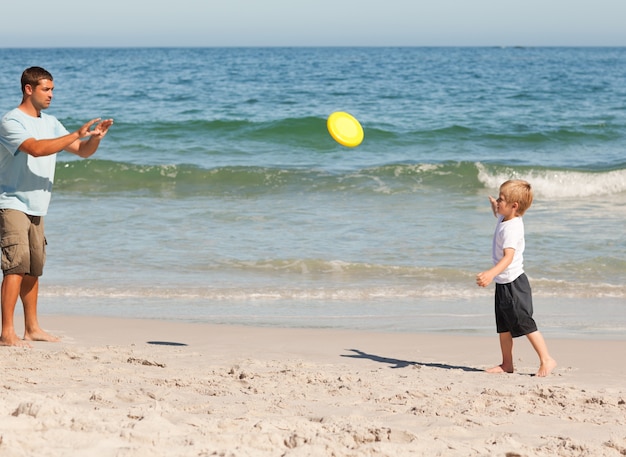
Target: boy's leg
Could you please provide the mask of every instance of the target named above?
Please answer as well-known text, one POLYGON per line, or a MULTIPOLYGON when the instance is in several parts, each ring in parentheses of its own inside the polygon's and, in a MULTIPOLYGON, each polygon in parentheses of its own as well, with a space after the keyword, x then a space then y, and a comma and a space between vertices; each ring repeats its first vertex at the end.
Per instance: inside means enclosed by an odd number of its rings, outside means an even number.
POLYGON ((513 356, 513 338, 511 332, 504 332, 499 334, 500 344, 502 355, 502 363, 495 367, 485 370, 489 373, 514 373, 513 356))
POLYGON ((536 376, 543 377, 549 375, 557 365, 556 361, 550 356, 544 339, 542 335, 538 330, 527 335, 527 337, 540 358, 540 366, 536 376))

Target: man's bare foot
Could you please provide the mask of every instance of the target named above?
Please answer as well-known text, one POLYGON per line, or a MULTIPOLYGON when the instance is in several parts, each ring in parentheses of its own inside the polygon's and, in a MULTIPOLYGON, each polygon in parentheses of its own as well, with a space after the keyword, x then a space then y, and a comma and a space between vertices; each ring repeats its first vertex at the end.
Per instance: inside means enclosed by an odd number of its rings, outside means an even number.
POLYGON ((10 336, 3 336, 5 335, 0 336, 0 346, 24 347, 29 348, 32 346, 29 343, 21 339, 14 334, 10 336))
POLYGON ((542 363, 541 364, 537 373, 536 372, 536 376, 540 377, 544 377, 549 375, 554 369, 557 365, 557 363, 554 359, 550 359, 542 363))
POLYGON ((511 373, 515 372, 513 367, 504 366, 504 364, 502 364, 495 367, 485 370, 488 373, 496 374, 499 373, 511 373))
POLYGON ((24 340, 29 341, 57 342, 59 342, 61 338, 49 334, 40 328, 39 330, 33 332, 25 333, 24 340))

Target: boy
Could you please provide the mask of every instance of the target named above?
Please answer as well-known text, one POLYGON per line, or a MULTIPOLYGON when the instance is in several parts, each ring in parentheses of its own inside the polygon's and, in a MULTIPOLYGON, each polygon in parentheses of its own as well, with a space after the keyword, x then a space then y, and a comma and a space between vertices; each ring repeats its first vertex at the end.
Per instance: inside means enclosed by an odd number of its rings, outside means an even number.
POLYGON ((556 361, 550 356, 545 342, 532 316, 533 312, 531 289, 523 268, 523 252, 525 247, 524 230, 522 216, 532 203, 533 197, 531 185, 524 180, 509 180, 501 185, 498 200, 489 197, 493 212, 498 219, 492 245, 492 255, 494 266, 490 269, 477 274, 476 282, 479 287, 487 287, 492 281, 496 281, 495 302, 496 323, 499 336, 502 355, 502 363, 495 367, 488 369, 488 373, 514 373, 513 352, 513 338, 526 335, 540 359, 540 366, 536 376, 548 376, 556 366, 556 361))

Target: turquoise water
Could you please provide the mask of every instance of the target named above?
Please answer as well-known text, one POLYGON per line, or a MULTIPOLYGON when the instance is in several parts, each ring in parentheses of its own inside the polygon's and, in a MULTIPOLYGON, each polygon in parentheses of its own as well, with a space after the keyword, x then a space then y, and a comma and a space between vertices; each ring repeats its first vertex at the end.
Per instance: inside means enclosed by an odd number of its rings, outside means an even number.
POLYGON ((60 155, 53 199, 47 220, 48 262, 41 289, 41 312, 152 318, 239 324, 363 328, 378 330, 493 333, 492 289, 477 289, 472 278, 490 264, 491 237, 495 223, 487 199, 506 178, 527 178, 535 188, 535 202, 525 217, 527 238, 526 267, 534 291, 537 322, 546 334, 618 338, 626 334, 626 85, 626 48, 225 48, 145 49, 0 49, 0 109, 4 112, 20 103, 19 76, 27 65, 45 66, 55 77, 55 97, 49 110, 71 130, 92 117, 113 117, 116 122, 94 159, 80 161, 65 153, 60 155), (337 145, 326 132, 326 116, 337 110, 347 111, 362 121, 365 141, 354 150, 337 145))

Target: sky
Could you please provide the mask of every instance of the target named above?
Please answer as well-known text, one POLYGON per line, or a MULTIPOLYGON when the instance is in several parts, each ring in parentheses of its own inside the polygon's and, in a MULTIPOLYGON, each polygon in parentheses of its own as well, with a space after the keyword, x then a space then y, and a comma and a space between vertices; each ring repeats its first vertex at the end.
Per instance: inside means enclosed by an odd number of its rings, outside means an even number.
POLYGON ((0 47, 73 47, 268 46, 626 46, 626 0, 222 0, 111 0, 89 3, 82 0, 30 0, 26 2, 4 2, 0 10, 0 47))

